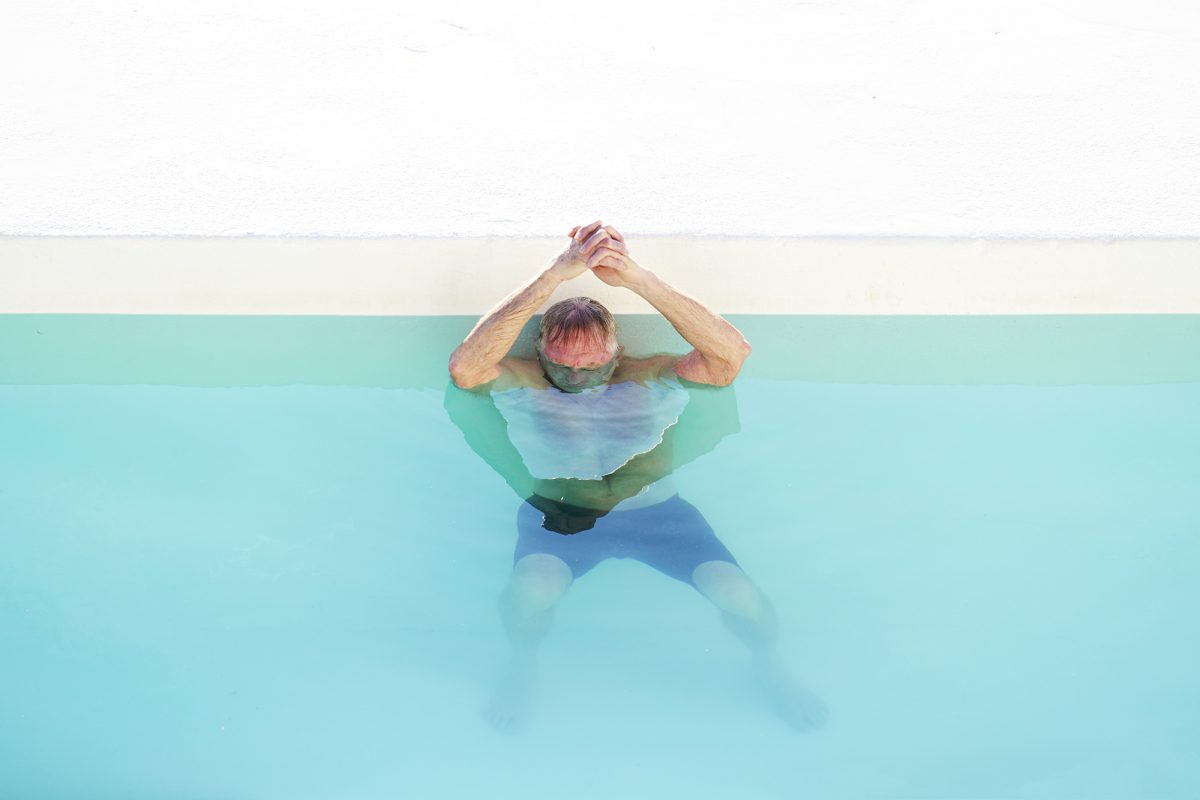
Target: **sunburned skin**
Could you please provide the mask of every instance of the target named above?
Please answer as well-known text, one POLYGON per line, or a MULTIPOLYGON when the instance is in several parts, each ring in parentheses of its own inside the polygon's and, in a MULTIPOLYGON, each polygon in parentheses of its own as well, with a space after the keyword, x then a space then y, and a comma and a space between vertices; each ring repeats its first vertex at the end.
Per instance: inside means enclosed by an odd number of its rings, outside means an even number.
MULTIPOLYGON (((606 383, 613 384, 632 380, 642 382, 656 378, 668 373, 674 376, 673 365, 679 360, 679 356, 661 355, 645 357, 624 356, 621 346, 614 344, 608 347, 602 340, 589 342, 561 344, 545 342, 542 349, 547 359, 567 367, 582 369, 594 369, 605 365, 616 355, 618 360, 614 371, 606 383)), ((537 358, 506 357, 501 361, 499 374, 492 388, 496 391, 522 386, 537 388, 556 388, 547 378, 537 358)))
POLYGON ((543 351, 548 358, 556 363, 573 368, 591 369, 604 365, 613 357, 613 350, 606 347, 604 341, 588 340, 573 345, 548 342, 544 344, 543 351))
POLYGON ((544 352, 539 341, 537 346, 538 360, 546 379, 562 392, 575 393, 605 385, 614 373, 618 363, 621 349, 617 349, 608 360, 595 367, 573 366, 556 362, 544 352))

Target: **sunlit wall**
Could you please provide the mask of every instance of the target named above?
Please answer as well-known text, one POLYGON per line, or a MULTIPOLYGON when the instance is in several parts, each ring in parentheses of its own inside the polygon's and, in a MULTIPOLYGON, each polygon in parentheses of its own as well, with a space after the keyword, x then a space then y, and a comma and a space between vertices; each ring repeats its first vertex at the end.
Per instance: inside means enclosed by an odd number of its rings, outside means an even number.
POLYGON ((9 0, 0 14, 0 235, 119 235, 561 236, 571 225, 601 217, 631 233, 818 236, 1073 237, 1193 237, 1200 234, 1200 7, 1190 2, 1065 2, 1058 0, 899 3, 892 0, 709 3, 629 2, 329 2, 83 3, 9 0))

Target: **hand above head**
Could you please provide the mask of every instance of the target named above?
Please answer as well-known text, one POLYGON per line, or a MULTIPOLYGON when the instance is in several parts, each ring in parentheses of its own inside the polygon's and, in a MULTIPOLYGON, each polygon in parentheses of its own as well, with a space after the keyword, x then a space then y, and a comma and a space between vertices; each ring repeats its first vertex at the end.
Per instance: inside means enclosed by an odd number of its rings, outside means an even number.
POLYGON ((610 238, 603 240, 592 250, 587 262, 587 267, 601 280, 610 285, 632 289, 647 276, 648 272, 631 258, 623 236, 613 226, 607 226, 603 229, 608 233, 610 238))
POLYGON ((585 272, 589 267, 588 260, 593 251, 599 246, 612 240, 608 229, 602 227, 602 222, 598 220, 588 225, 574 227, 569 234, 571 239, 567 246, 552 261, 552 271, 562 280, 569 280, 585 272))

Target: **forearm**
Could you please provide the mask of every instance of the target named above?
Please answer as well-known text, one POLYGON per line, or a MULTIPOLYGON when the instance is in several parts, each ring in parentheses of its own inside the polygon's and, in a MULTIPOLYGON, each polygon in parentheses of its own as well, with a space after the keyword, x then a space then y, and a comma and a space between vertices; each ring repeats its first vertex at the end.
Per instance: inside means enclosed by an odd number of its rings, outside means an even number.
POLYGON ((728 383, 737 374, 751 347, 737 328, 697 300, 676 289, 653 273, 645 271, 640 280, 630 287, 661 313, 687 342, 695 348, 696 355, 704 361, 715 382, 728 383))
POLYGON ((455 350, 451 356, 449 368, 455 383, 460 387, 467 388, 493 380, 499 373, 498 364, 507 353, 532 315, 549 297, 562 280, 554 270, 552 262, 502 300, 481 318, 461 344, 455 350))

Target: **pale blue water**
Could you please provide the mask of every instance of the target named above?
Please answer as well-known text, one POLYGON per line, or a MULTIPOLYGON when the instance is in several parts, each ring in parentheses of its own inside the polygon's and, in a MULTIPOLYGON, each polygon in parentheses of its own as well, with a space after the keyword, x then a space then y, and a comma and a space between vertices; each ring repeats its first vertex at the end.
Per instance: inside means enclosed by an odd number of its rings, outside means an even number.
POLYGON ((779 610, 782 654, 831 709, 824 729, 800 735, 783 724, 749 678, 746 654, 696 591, 633 561, 606 561, 570 589, 542 651, 543 681, 527 728, 517 736, 496 734, 479 714, 508 652, 495 609, 511 565, 517 497, 468 447, 444 409, 446 353, 473 323, 465 318, 391 319, 0 316, 0 798, 152 798, 615 797, 1193 798, 1200 795, 1200 649, 1195 626, 1200 594, 1200 317, 917 319, 735 317, 756 350, 733 391, 741 430, 675 474, 677 483, 779 610))

